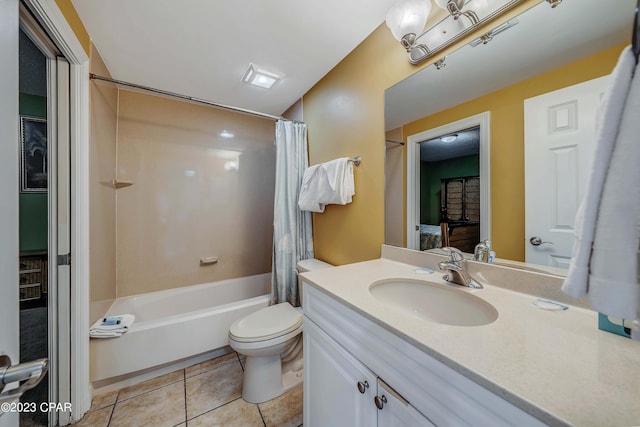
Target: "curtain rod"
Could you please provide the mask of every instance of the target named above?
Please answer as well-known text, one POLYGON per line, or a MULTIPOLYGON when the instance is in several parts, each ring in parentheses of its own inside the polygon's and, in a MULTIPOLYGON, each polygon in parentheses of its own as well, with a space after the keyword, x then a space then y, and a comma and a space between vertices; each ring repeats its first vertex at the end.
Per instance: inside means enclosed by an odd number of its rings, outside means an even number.
POLYGON ((385 139, 385 142, 391 143, 399 145, 404 145, 404 142, 401 142, 388 139, 385 139))
POLYGON ((149 87, 119 80, 100 76, 90 73, 89 75, 90 79, 103 81, 156 93, 181 99, 203 104, 219 108, 269 119, 276 120, 291 121, 281 116, 272 115, 238 107, 221 104, 211 101, 180 94, 164 90, 149 87))

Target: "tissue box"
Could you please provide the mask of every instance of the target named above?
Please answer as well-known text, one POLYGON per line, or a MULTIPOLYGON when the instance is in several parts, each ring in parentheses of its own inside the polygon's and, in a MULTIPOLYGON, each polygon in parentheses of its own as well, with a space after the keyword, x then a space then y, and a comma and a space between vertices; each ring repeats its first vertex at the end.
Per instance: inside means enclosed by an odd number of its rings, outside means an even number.
POLYGON ((609 332, 623 336, 631 339, 631 330, 630 326, 625 326, 625 320, 606 315, 602 313, 599 313, 598 322, 598 329, 609 332))

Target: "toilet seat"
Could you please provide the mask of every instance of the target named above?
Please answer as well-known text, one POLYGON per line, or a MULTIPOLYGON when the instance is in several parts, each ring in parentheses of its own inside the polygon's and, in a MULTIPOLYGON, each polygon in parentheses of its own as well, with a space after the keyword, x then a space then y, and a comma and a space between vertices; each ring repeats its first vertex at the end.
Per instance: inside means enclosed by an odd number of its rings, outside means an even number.
POLYGON ((302 325, 302 316, 299 311, 294 308, 287 302, 266 307, 238 320, 231 325, 229 334, 229 338, 236 342, 245 343, 249 343, 265 341, 286 335, 299 329, 302 325))

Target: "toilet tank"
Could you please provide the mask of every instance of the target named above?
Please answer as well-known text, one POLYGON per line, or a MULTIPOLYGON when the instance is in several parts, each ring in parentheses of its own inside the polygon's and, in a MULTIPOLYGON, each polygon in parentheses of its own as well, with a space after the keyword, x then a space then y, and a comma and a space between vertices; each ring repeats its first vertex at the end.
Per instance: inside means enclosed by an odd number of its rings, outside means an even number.
MULTIPOLYGON (((334 266, 320 260, 313 258, 301 260, 297 263, 297 272, 300 273, 332 267, 334 266)), ((300 298, 300 305, 302 306, 303 303, 302 298, 302 281, 298 277, 298 290, 300 298)))

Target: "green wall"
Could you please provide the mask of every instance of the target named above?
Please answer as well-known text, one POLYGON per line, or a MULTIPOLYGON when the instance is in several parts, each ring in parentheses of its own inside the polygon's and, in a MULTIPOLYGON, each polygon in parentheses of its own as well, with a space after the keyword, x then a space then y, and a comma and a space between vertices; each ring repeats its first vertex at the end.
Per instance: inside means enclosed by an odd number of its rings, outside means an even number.
MULTIPOLYGON (((46 250, 48 246, 48 206, 47 193, 19 193, 19 219, 20 251, 42 250, 46 250)), ((19 115, 25 115, 46 118, 47 102, 46 97, 20 93, 19 96, 19 115)))
POLYGON ((479 155, 472 155, 434 162, 429 162, 421 161, 420 182, 420 223, 436 225, 440 224, 440 213, 441 179, 445 179, 458 177, 479 176, 479 155))

